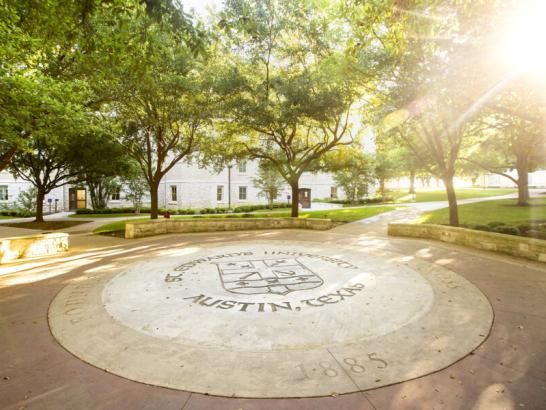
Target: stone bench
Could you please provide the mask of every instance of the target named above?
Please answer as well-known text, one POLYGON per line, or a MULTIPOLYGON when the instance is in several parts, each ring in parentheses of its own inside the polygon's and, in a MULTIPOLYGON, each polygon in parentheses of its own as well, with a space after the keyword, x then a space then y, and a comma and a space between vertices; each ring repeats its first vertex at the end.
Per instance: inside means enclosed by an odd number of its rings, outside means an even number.
POLYGON ((194 219, 168 219, 154 220, 131 223, 127 223, 125 229, 125 238, 130 239, 170 233, 186 233, 209 232, 227 231, 250 230, 273 229, 299 229, 328 230, 336 225, 329 219, 303 218, 220 218, 202 219, 196 218, 194 219))
POLYGON ((388 224, 388 234, 392 236, 398 236, 438 240, 444 242, 456 244, 478 249, 496 252, 540 262, 546 262, 546 241, 537 239, 491 232, 488 232, 450 226, 430 224, 388 224))
POLYGON ((46 233, 34 235, 5 238, 0 238, 0 263, 4 263, 10 261, 21 258, 33 257, 49 255, 68 251, 69 246, 68 233, 46 233))

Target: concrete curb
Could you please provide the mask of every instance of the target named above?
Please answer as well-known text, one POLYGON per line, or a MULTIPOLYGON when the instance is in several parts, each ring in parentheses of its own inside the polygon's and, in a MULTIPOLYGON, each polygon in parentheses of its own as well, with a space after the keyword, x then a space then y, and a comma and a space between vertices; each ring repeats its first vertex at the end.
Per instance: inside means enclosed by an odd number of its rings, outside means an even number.
POLYGON ((41 256, 50 255, 68 251, 69 244, 68 239, 69 235, 66 233, 47 233, 45 234, 31 235, 3 238, 0 241, 0 264, 2 264, 16 259, 41 256))
POLYGON ((401 224, 388 224, 388 235, 438 240, 444 242, 465 246, 477 249, 491 251, 540 262, 546 262, 546 241, 542 240, 498 233, 480 231, 469 229, 442 225, 428 224, 401 224))
POLYGON ((332 228, 337 225, 330 219, 302 218, 219 218, 217 219, 199 219, 183 220, 169 219, 155 220, 131 223, 127 223, 125 229, 125 239, 131 239, 151 236, 172 233, 188 233, 207 232, 230 231, 249 230, 272 229, 298 229, 327 230, 332 228))

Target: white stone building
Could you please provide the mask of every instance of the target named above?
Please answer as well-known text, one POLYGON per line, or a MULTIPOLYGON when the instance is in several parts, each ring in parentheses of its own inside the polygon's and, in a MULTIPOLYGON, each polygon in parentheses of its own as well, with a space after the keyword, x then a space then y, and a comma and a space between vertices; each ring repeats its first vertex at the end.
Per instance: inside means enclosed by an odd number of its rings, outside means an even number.
MULTIPOLYGON (((219 173, 192 165, 180 163, 174 166, 163 179, 159 188, 159 207, 171 208, 234 207, 247 204, 263 204, 267 202, 265 198, 259 196, 253 182, 257 174, 258 161, 244 161, 223 170, 219 173)), ((66 211, 81 208, 90 207, 90 199, 85 187, 76 187, 67 185, 56 189, 45 196, 44 212, 55 212, 55 203, 58 211, 66 211)), ((321 173, 314 174, 306 173, 300 178, 300 188, 310 189, 311 199, 343 197, 342 189, 337 187, 331 174, 321 173)), ((0 207, 12 207, 17 200, 20 192, 31 188, 31 183, 15 178, 8 172, 0 172, 0 207)), ((132 206, 131 202, 127 201, 123 189, 119 193, 115 193, 109 202, 109 207, 132 206)), ((289 202, 291 193, 290 187, 286 185, 275 202, 289 202)), ((143 199, 145 205, 149 204, 149 196, 143 199)))
MULTIPOLYGON (((478 179, 477 183, 483 185, 487 187, 499 187, 503 188, 514 187, 517 185, 513 181, 505 177, 498 174, 484 174, 478 179)), ((528 183, 530 188, 546 188, 546 170, 539 170, 528 174, 528 183)), ((505 173, 517 179, 517 170, 510 170, 505 173)))

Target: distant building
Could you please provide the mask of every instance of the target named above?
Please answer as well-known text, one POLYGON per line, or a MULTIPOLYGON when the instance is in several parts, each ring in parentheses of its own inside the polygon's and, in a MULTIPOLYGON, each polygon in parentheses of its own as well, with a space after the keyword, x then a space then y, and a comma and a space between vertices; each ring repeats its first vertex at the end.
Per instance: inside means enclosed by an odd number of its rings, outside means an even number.
MULTIPOLYGON (((499 187, 503 188, 514 187, 517 185, 510 179, 498 174, 483 174, 477 181, 478 184, 488 187, 499 187)), ((529 176, 528 183, 530 188, 546 188, 546 170, 539 170, 528 174, 529 176)), ((517 179, 517 170, 507 170, 506 173, 511 176, 517 179)))
MULTIPOLYGON (((171 208, 235 207, 246 204, 258 204, 267 202, 265 198, 258 196, 258 191, 254 186, 253 180, 257 176, 258 161, 243 161, 216 173, 210 169, 205 169, 192 165, 180 163, 174 166, 163 179, 159 187, 159 207, 171 208)), ((55 209, 65 211, 91 207, 89 195, 86 188, 67 185, 54 190, 46 196, 44 211, 48 212, 50 206, 52 213, 55 209)), ((337 186, 331 174, 323 173, 306 173, 301 176, 299 187, 309 189, 311 199, 336 198, 345 198, 342 188, 337 186)), ((32 188, 31 183, 15 178, 8 172, 0 172, 0 207, 10 207, 16 202, 20 192, 32 188)), ((122 190, 113 194, 108 204, 109 207, 120 207, 133 205, 126 198, 126 193, 122 190)), ((276 201, 290 203, 291 189, 287 184, 281 191, 276 201)), ((149 196, 143 200, 145 206, 149 204, 149 196)), ((370 187, 370 195, 374 194, 374 188, 370 187)))

